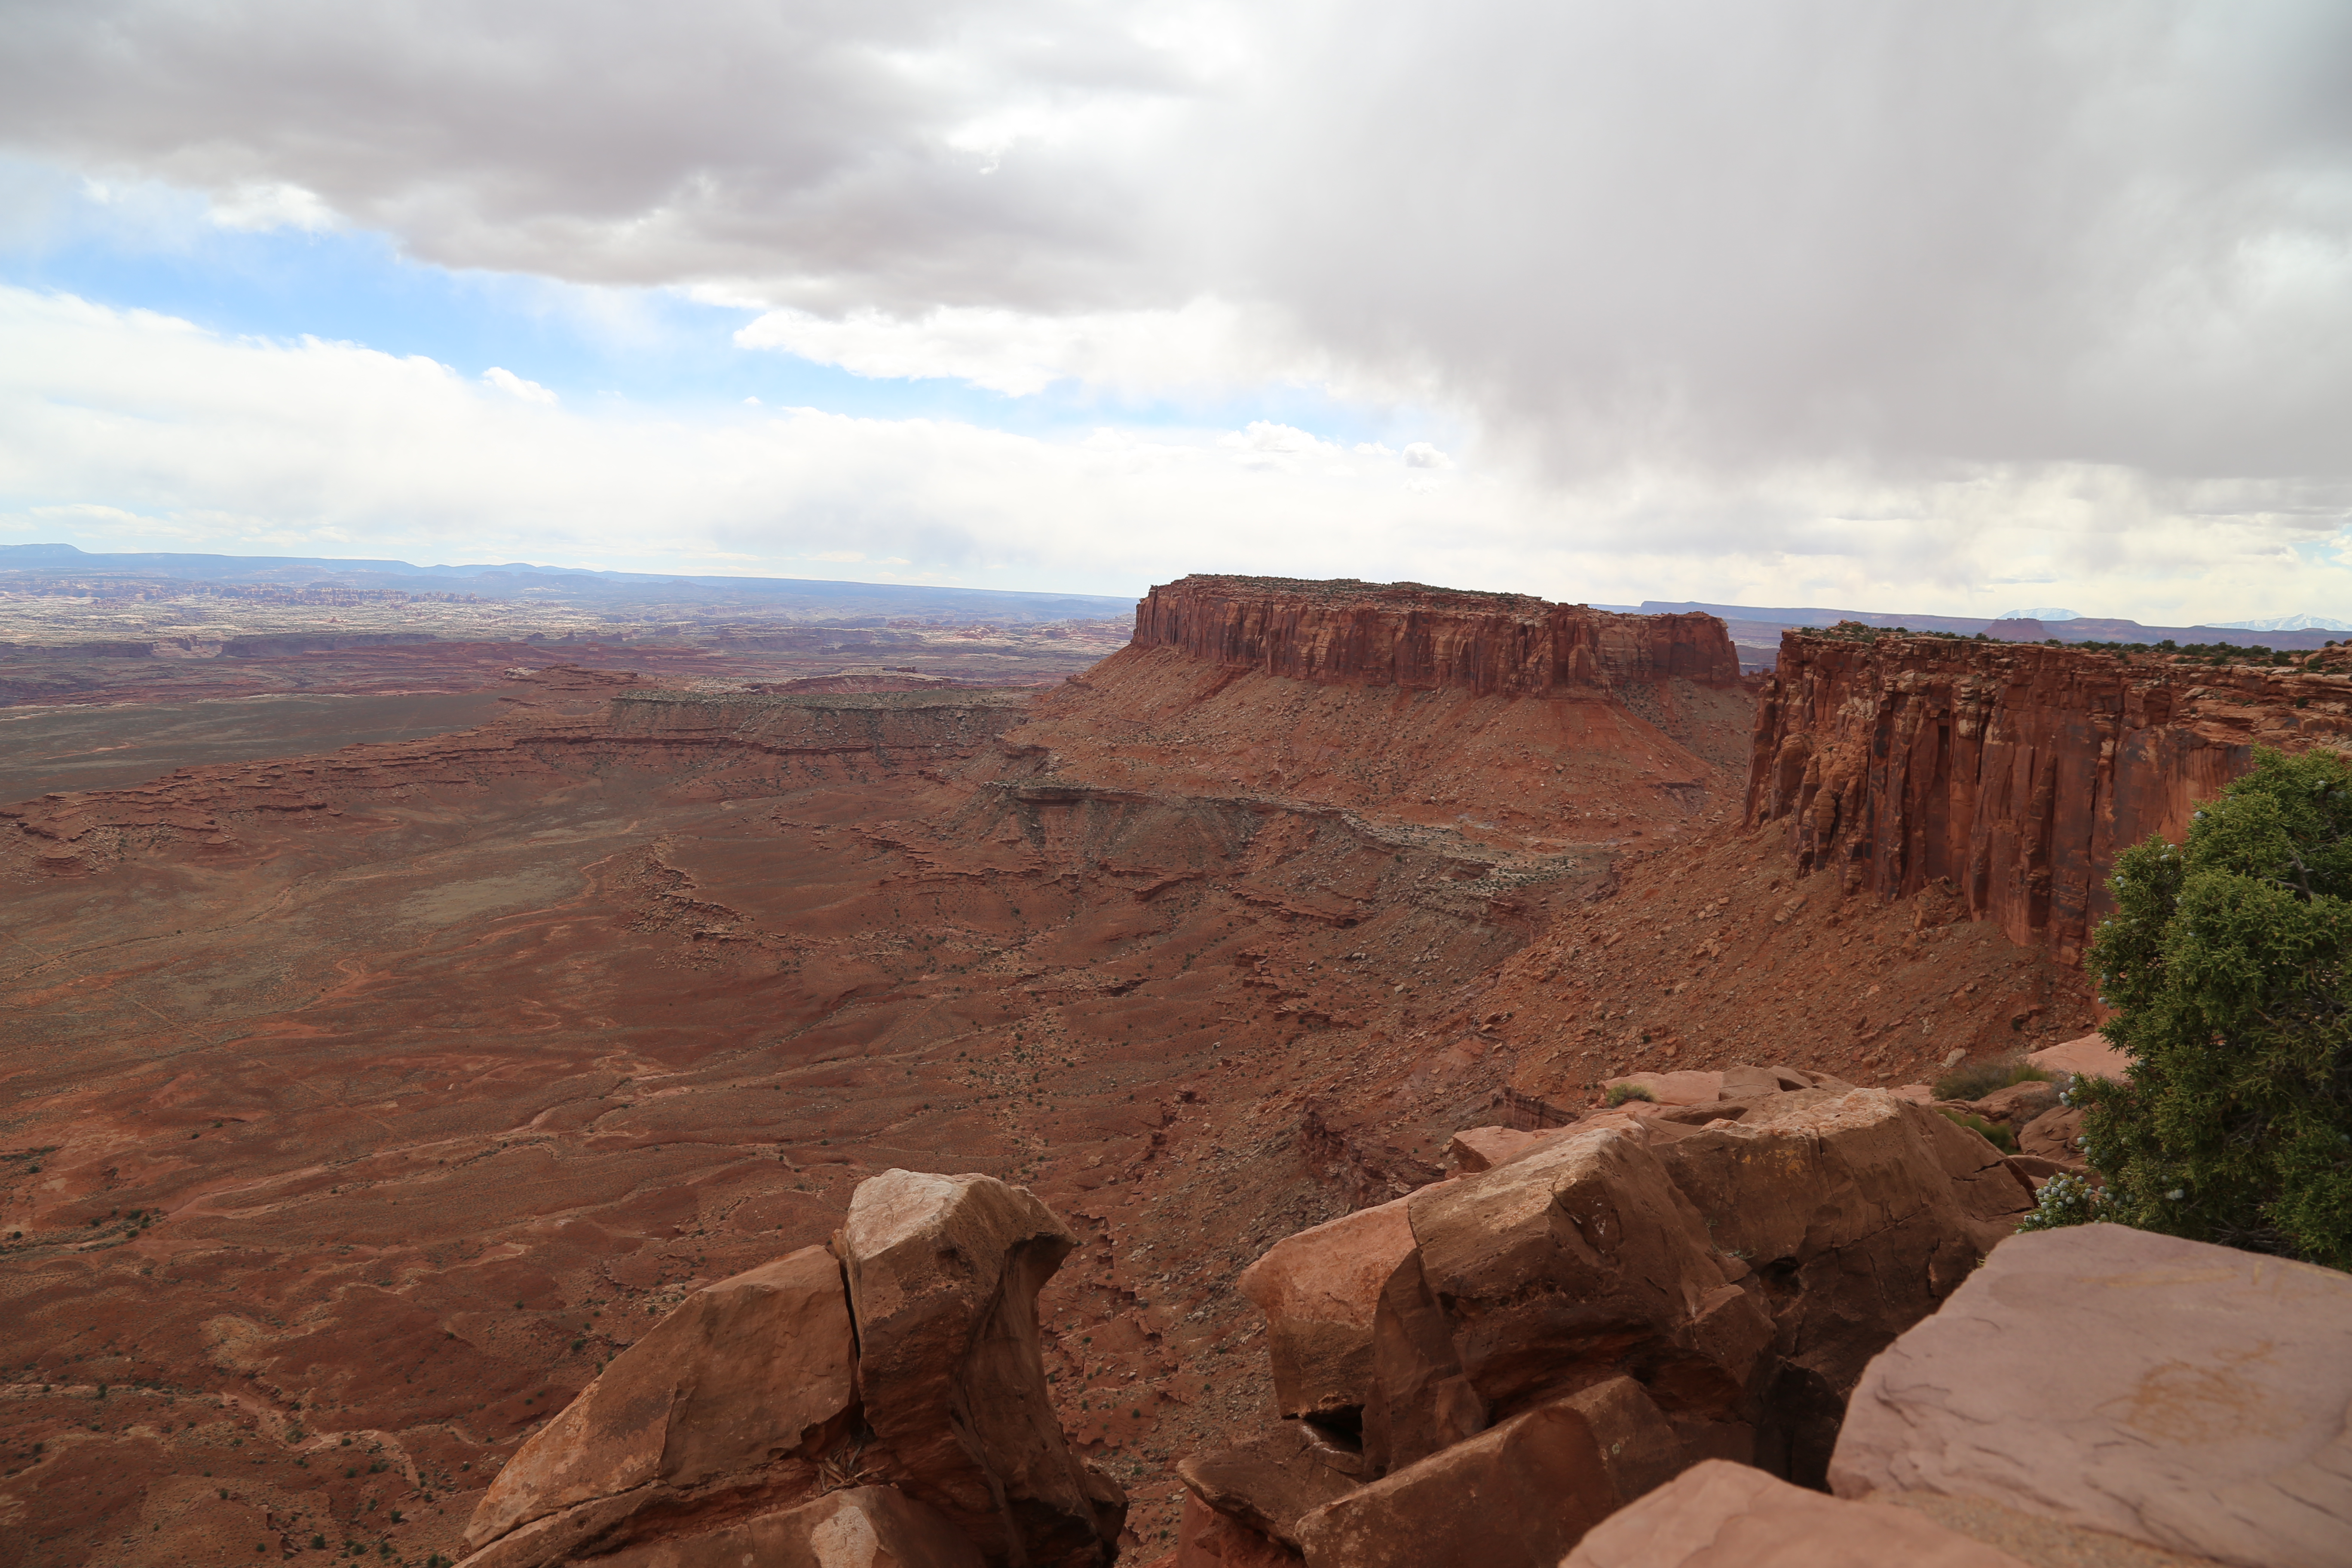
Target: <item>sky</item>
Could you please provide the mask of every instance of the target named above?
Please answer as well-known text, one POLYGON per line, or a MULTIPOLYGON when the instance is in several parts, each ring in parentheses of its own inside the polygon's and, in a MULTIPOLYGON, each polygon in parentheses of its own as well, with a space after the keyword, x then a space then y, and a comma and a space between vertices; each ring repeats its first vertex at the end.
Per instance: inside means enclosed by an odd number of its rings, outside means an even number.
POLYGON ((1127 595, 1193 570, 1403 579, 1612 604, 1659 599, 1984 615, 2048 605, 2166 624, 2352 612, 2352 8, 2336 0, 1912 4, 1903 0, 508 0, 496 7, 439 0, 0 0, 0 542, 824 577, 1127 595))

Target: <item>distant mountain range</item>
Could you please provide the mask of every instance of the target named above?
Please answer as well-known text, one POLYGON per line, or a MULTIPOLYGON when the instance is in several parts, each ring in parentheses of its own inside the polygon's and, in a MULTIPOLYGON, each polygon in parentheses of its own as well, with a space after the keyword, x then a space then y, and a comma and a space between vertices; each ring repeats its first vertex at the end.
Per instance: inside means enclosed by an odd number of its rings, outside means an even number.
MULTIPOLYGON (((2299 614, 2268 618, 2212 623, 2216 628, 2277 631, 2296 630, 2352 631, 2352 622, 2305 614, 2299 614)), ((2066 622, 2083 618, 2077 611, 2061 608, 2034 608, 2004 612, 2000 619, 2037 619, 2046 622, 2066 622)))
MULTIPOLYGON (((13 577, 130 577, 226 583, 459 591, 488 598, 591 604, 606 610, 668 606, 706 615, 740 610, 829 621, 887 616, 1021 623, 1130 617, 1136 602, 1125 597, 769 577, 656 574, 544 566, 520 563, 419 566, 398 561, 153 552, 93 553, 62 543, 0 545, 0 586, 13 577)), ((1986 634, 2009 641, 2203 642, 2309 649, 2352 631, 2352 623, 2305 614, 2215 625, 2162 626, 2053 609, 1989 618, 1815 607, 1780 607, 1649 600, 1596 608, 1646 614, 1700 611, 1725 618, 1736 641, 1755 649, 1776 647, 1781 629, 1853 620, 1876 626, 1986 634)))
POLYGON ((2305 613, 2265 619, 2222 623, 2227 627, 2271 631, 2315 630, 2342 632, 2352 631, 2352 621, 2324 617, 2305 613))
POLYGON ((511 563, 416 566, 405 562, 154 552, 92 553, 64 544, 0 545, 0 586, 11 577, 100 576, 282 585, 331 584, 349 588, 458 591, 492 598, 595 604, 600 608, 671 605, 705 614, 739 610, 794 614, 814 619, 908 617, 1023 624, 1132 616, 1133 598, 788 578, 648 574, 511 563))

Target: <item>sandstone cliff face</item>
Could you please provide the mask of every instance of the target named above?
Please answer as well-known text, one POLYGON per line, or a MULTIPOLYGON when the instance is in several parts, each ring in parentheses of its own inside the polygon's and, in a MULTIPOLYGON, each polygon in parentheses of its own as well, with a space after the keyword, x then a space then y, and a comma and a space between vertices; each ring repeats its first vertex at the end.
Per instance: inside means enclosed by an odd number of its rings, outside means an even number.
POLYGON ((1703 614, 1634 616, 1548 602, 1533 596, 1444 590, 1417 584, 1194 575, 1153 589, 1138 606, 1135 646, 1171 647, 1216 664, 1308 681, 1469 690, 1482 694, 1532 695, 1633 685, 1678 677, 1717 689, 1738 687, 1738 655, 1721 621, 1703 614))
POLYGON ((1868 642, 1790 631, 1759 704, 1748 795, 1749 825, 1785 820, 1800 873, 1832 868, 1844 889, 1899 898, 1948 880, 1971 917, 1993 920, 2014 942, 2045 947, 2060 963, 2075 963, 2107 901, 2104 882, 2117 852, 2154 833, 2178 839, 2196 805, 2250 767, 2256 745, 2293 749, 2352 738, 2352 682, 2340 676, 2173 665, 2070 648, 1887 636, 1868 642))

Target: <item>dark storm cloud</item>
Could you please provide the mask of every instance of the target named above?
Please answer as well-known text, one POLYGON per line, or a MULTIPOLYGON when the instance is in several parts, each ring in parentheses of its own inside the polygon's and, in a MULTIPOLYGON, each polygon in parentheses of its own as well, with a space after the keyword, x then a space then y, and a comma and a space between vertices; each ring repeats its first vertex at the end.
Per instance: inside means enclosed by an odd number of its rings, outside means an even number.
POLYGON ((658 283, 727 276, 799 285, 814 298, 918 307, 942 299, 1058 308, 1090 287, 1087 261, 1119 252, 1147 216, 1139 189, 1095 146, 1001 162, 982 143, 992 118, 1153 103, 1178 88, 1169 59, 1070 0, 997 0, 973 7, 922 0, 658 5, 616 0, 357 5, 297 0, 96 0, 90 5, 0 6, 0 131, 13 145, 89 169, 150 175, 221 192, 247 183, 288 182, 316 193, 354 223, 390 229, 416 255, 446 264, 517 269, 597 282, 658 283))
POLYGON ((1255 281, 1307 321, 1315 336, 1399 361, 1422 361, 1574 462, 1597 462, 1625 444, 1769 460, 1801 454, 2120 462, 2170 472, 2346 470, 2352 361, 2352 9, 2344 6, 1665 5, 1402 12, 1395 26, 1355 28, 1321 56, 1346 89, 1322 94, 1259 169, 1255 281))
POLYGON ((2176 478, 2347 475, 2352 456, 2352 8, 2339 4, 1574 4, 1122 7, 1035 0, 836 5, 147 3, 0 7, 0 136, 38 156, 215 189, 286 182, 435 260, 602 281, 726 283, 779 303, 918 320, 934 307, 983 305, 1047 315, 1225 300, 1291 325, 1303 353, 1373 383, 1459 402, 1560 477, 1639 458, 1733 472, 1811 462, 1921 475, 1952 465, 2093 463, 2176 478))

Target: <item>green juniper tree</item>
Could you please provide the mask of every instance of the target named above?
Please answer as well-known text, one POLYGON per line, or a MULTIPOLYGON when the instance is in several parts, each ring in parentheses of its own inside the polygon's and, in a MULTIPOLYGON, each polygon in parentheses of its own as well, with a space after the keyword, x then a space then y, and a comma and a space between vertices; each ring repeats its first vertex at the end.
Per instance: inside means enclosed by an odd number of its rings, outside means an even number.
POLYGON ((2095 1201, 2083 1184, 2051 1184, 2032 1226, 2094 1218, 2352 1269, 2352 761, 2321 750, 2293 758, 2258 751, 2255 767, 2197 813, 2181 847, 2153 838, 2124 854, 2112 884, 2117 910, 2095 938, 2088 963, 2116 1015, 2104 1032, 2134 1059, 2128 1083, 2081 1079, 2068 1098, 2084 1106, 2088 1163, 2105 1183, 2095 1201))

